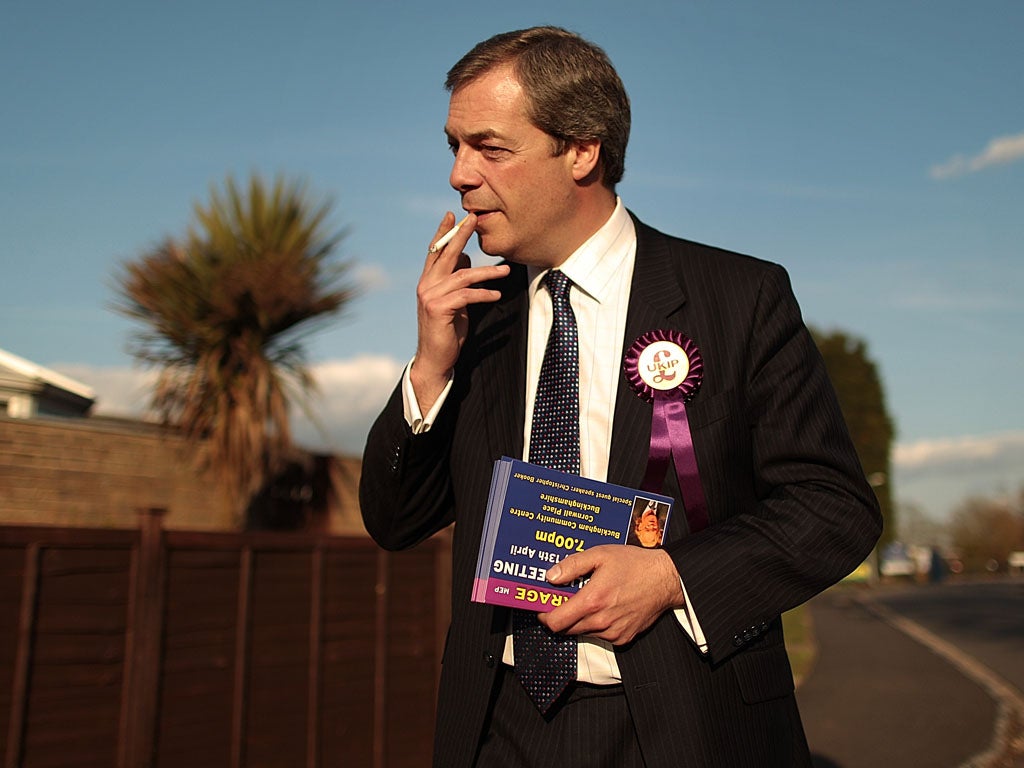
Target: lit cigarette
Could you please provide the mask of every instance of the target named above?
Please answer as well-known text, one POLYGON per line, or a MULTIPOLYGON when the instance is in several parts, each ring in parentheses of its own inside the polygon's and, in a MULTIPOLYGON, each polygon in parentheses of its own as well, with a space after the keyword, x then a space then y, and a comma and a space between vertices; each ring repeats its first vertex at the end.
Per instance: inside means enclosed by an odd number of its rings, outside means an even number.
POLYGON ((468 214, 450 230, 440 237, 429 249, 429 253, 436 253, 451 241, 458 232, 461 227, 468 219, 468 214))

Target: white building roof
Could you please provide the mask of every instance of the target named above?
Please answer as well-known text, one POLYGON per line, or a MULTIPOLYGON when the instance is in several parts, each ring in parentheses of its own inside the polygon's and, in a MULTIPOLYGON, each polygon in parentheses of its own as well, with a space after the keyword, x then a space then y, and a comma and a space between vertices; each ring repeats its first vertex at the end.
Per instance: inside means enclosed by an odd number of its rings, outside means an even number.
POLYGON ((47 384, 58 389, 64 390, 79 397, 93 401, 97 398, 94 390, 82 383, 44 367, 40 366, 0 348, 0 378, 4 377, 2 369, 6 369, 14 374, 35 383, 42 385, 47 384))

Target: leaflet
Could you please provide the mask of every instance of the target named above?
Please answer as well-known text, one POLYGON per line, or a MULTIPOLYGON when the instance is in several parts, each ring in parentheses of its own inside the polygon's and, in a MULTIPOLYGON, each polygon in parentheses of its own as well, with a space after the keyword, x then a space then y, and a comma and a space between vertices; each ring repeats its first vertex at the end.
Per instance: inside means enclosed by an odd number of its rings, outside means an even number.
POLYGON ((547 570, 570 554, 605 544, 629 544, 648 547, 661 546, 673 504, 671 497, 624 487, 550 469, 507 457, 495 461, 472 594, 472 601, 545 612, 553 609, 575 594, 586 582, 584 578, 565 585, 553 586, 546 581, 547 570))

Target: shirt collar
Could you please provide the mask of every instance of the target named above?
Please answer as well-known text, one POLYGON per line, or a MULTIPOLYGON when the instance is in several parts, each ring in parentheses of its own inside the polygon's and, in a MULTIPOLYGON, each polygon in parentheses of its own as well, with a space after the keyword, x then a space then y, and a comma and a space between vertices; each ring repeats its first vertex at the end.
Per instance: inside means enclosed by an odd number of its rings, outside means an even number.
MULTIPOLYGON (((578 288, 601 304, 608 296, 610 289, 618 275, 623 264, 635 251, 636 239, 635 225, 618 197, 615 208, 608 220, 601 227, 558 267, 578 288)), ((540 287, 540 280, 548 270, 529 266, 528 273, 531 298, 540 287)))

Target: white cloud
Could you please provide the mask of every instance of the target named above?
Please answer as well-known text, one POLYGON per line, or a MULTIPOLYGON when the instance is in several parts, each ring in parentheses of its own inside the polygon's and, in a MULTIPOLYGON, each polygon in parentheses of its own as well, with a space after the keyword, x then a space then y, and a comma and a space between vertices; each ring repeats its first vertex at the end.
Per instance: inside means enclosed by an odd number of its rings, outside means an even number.
POLYGON ((360 404, 381 401, 380 384, 385 381, 387 388, 384 396, 388 395, 395 384, 405 364, 387 356, 379 355, 364 355, 353 358, 322 362, 312 366, 312 371, 318 387, 324 395, 343 395, 360 404))
POLYGON ((369 428, 387 400, 398 381, 406 361, 398 361, 390 357, 366 355, 350 359, 325 362, 313 366, 313 375, 318 387, 318 393, 311 402, 312 421, 301 413, 295 413, 294 428, 297 442, 312 449, 354 455, 361 454, 369 428))
POLYGON ((1015 431, 986 436, 964 436, 917 441, 909 444, 898 444, 895 448, 893 460, 896 467, 908 474, 945 473, 960 470, 973 470, 983 465, 990 469, 1016 469, 1024 479, 1024 432, 1015 431))
POLYGON ((1024 160, 1024 132, 1020 134, 997 137, 991 140, 981 152, 973 156, 956 155, 943 163, 930 168, 930 176, 937 181, 977 172, 990 167, 1008 164, 1024 160))
POLYGON ((372 291, 381 290, 390 287, 391 283, 391 279, 390 275, 386 269, 376 264, 359 264, 355 270, 355 279, 360 287, 366 291, 372 291))
MULTIPOLYGON (((310 366, 318 390, 310 404, 313 421, 298 408, 293 414, 293 428, 297 442, 312 449, 353 454, 361 453, 367 431, 396 384, 407 361, 398 361, 390 357, 366 355, 350 359, 327 361, 310 366)), ((155 381, 156 372, 127 367, 98 367, 79 364, 53 365, 58 371, 88 385, 96 392, 98 400, 93 413, 100 415, 143 418, 146 414, 147 399, 155 381)))
POLYGON ((147 411, 147 399, 155 383, 157 375, 156 370, 145 370, 129 367, 98 367, 81 364, 59 364, 52 367, 62 373, 85 383, 95 391, 96 397, 94 411, 97 415, 120 416, 140 416, 147 411))
POLYGON ((1024 431, 1014 431, 986 436, 961 436, 919 441, 896 445, 893 458, 893 491, 901 503, 911 503, 919 507, 936 520, 945 520, 970 497, 995 498, 1015 493, 1024 486, 1024 431))

